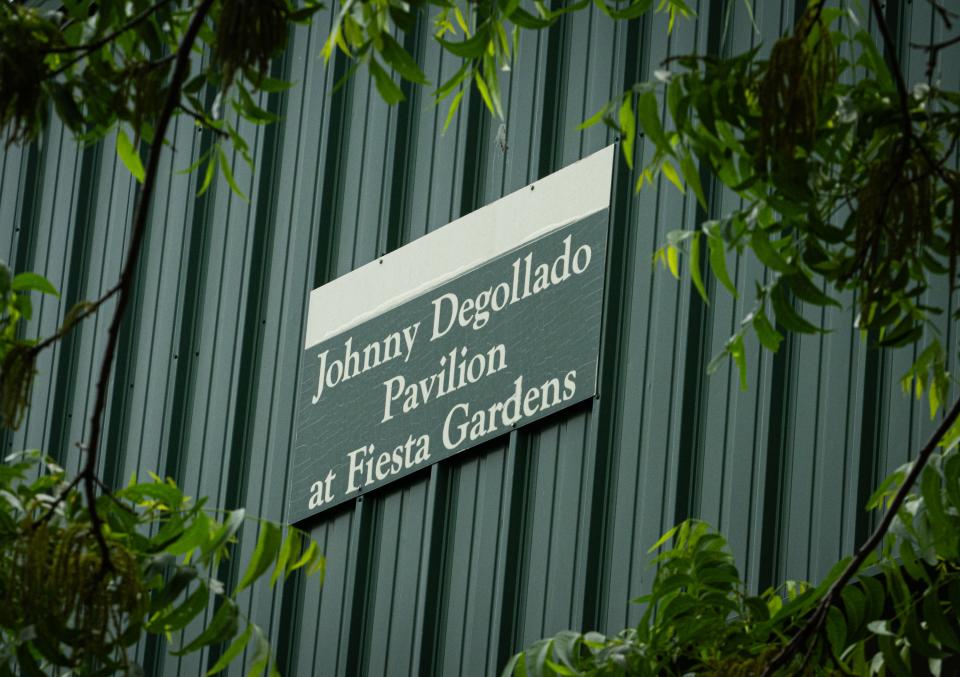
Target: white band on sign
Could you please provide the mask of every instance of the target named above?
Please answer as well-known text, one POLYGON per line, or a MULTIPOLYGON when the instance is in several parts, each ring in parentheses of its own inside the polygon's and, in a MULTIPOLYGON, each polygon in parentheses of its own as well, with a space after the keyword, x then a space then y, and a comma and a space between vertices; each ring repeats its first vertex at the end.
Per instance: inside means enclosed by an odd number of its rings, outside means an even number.
POLYGON ((615 146, 611 145, 567 167, 502 198, 326 284, 310 293, 304 349, 309 348, 345 331, 527 242, 609 207, 615 146))

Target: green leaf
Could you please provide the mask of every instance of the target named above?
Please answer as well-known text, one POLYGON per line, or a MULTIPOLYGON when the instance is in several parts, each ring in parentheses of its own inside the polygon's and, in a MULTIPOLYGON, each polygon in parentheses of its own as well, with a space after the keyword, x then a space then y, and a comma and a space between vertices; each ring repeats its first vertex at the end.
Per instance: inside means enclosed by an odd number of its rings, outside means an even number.
POLYGON ((71 87, 58 82, 48 82, 47 87, 50 92, 57 113, 69 129, 75 132, 79 132, 85 125, 85 120, 82 113, 73 96, 71 87))
POLYGON ((773 327, 762 308, 752 314, 751 323, 754 330, 761 344, 762 345, 773 352, 777 351, 784 337, 773 327))
POLYGON ((676 525, 663 534, 658 540, 658 541, 651 546, 647 552, 650 554, 657 550, 674 536, 681 525, 676 525))
POLYGON ((258 77, 252 81, 255 87, 262 91, 269 93, 276 93, 284 91, 292 87, 295 83, 291 81, 281 80, 264 75, 258 77))
POLYGON ((602 121, 611 108, 611 103, 607 102, 589 118, 577 126, 577 130, 583 130, 593 126, 602 121))
POLYGON ((445 133, 450 125, 457 110, 462 100, 464 94, 464 90, 460 90, 455 96, 451 102, 445 120, 442 131, 442 133, 445 133))
POLYGON ((864 620, 865 606, 865 596, 861 589, 855 585, 847 585, 841 590, 841 595, 847 620, 847 626, 851 634, 854 634, 860 627, 864 620))
POLYGON ((829 305, 839 308, 843 307, 840 303, 825 293, 811 281, 805 272, 801 271, 793 274, 786 275, 781 278, 789 287, 792 293, 798 298, 806 302, 812 303, 819 306, 825 306, 829 305))
POLYGON ((201 547, 202 557, 205 559, 215 554, 220 548, 226 544, 242 525, 245 518, 245 510, 241 508, 228 512, 227 518, 223 524, 205 544, 201 547))
POLYGON ((145 176, 145 171, 138 153, 130 139, 122 129, 118 129, 117 133, 116 144, 117 153, 119 157, 128 170, 139 183, 143 183, 145 176))
POLYGON ((900 656, 894 641, 890 635, 883 634, 878 636, 878 643, 884 656, 884 666, 889 669, 891 673, 897 677, 911 677, 911 672, 900 656))
POLYGON ((10 289, 17 292, 32 291, 37 291, 46 294, 52 295, 59 298, 59 293, 52 283, 44 277, 36 273, 30 272, 25 272, 15 275, 10 283, 10 289))
POLYGON ((878 488, 874 492, 869 499, 865 507, 870 510, 880 507, 884 496, 902 483, 905 478, 905 473, 899 470, 887 476, 878 488))
POLYGON ((183 603, 166 613, 160 615, 153 619, 145 626, 149 632, 172 632, 182 629, 192 620, 205 610, 210 598, 209 590, 206 584, 201 582, 196 589, 183 603))
POLYGON ((796 312, 786 297, 781 284, 777 284, 773 287, 770 297, 774 312, 778 323, 788 330, 803 333, 817 333, 819 329, 796 312))
POLYGON ((929 519, 935 531, 949 532, 953 526, 947 514, 942 500, 940 476, 936 469, 928 465, 923 470, 921 477, 921 491, 929 519))
POLYGON ((766 232, 761 229, 755 229, 751 235, 750 246, 760 261, 766 266, 780 273, 787 273, 792 272, 793 268, 779 253, 772 245, 766 232))
POLYGON ((679 279, 679 253, 677 247, 673 245, 668 245, 666 251, 666 255, 668 268, 673 276, 677 279, 679 279))
POLYGON ((287 567, 292 563, 293 553, 297 552, 301 549, 302 537, 300 532, 293 528, 289 528, 287 536, 282 545, 271 576, 270 582, 271 588, 275 585, 280 576, 287 573, 287 567))
POLYGON ((482 57, 487 49, 488 39, 488 34, 486 30, 482 30, 478 28, 477 32, 471 37, 462 41, 448 41, 441 38, 436 38, 437 42, 446 50, 455 55, 464 59, 476 59, 482 57))
POLYGON ((467 78, 470 72, 469 67, 469 62, 465 62, 460 68, 452 77, 438 87, 433 95, 437 101, 443 100, 467 78))
POLYGON ((634 150, 634 142, 636 134, 635 119, 632 104, 632 95, 628 94, 624 99, 618 111, 618 117, 621 134, 622 153, 629 167, 633 168, 634 150))
POLYGON ((273 522, 266 521, 261 524, 260 534, 249 564, 245 573, 237 587, 236 594, 250 585, 266 571, 276 558, 282 542, 282 534, 281 527, 273 522))
POLYGON ((922 337, 923 329, 922 325, 916 323, 910 315, 904 315, 898 323, 891 329, 884 327, 881 334, 882 338, 877 344, 883 347, 900 347, 914 343, 922 337))
POLYGON ((231 169, 229 160, 226 155, 222 147, 218 147, 218 152, 219 164, 224 177, 232 191, 245 202, 249 202, 248 198, 240 189, 235 180, 231 169))
POLYGON ((661 170, 665 177, 683 194, 685 194, 685 188, 676 170, 668 160, 664 160, 661 165, 661 170))
POLYGON ((692 281, 704 303, 709 304, 709 300, 707 294, 701 274, 700 265, 700 244, 701 232, 694 232, 691 238, 690 249, 690 272, 692 281))
POLYGON ((486 83, 480 72, 476 71, 474 74, 474 78, 477 89, 481 96, 487 108, 491 114, 495 114, 495 108, 486 83))
POLYGON ((153 612, 162 610, 174 602, 189 585, 189 584, 197 579, 198 575, 197 571, 193 567, 185 566, 181 566, 176 568, 175 572, 165 583, 159 591, 155 593, 153 597, 150 601, 150 608, 153 612))
POLYGON ((176 555, 189 553, 201 546, 210 536, 210 530, 211 524, 210 520, 205 513, 199 512, 187 528, 178 539, 165 548, 164 551, 176 555))
POLYGON ((637 18, 649 10, 653 4, 653 0, 632 0, 624 9, 616 9, 607 4, 604 0, 599 0, 597 3, 604 12, 613 19, 620 20, 629 20, 637 18))
POLYGON ((425 85, 430 83, 428 79, 412 56, 388 33, 381 34, 382 44, 381 53, 388 64, 404 78, 412 82, 425 85))
POLYGON ((847 634, 847 630, 844 615, 835 606, 831 606, 828 610, 825 628, 829 643, 835 655, 840 656, 844 651, 847 634))
POLYGON ((288 574, 308 564, 315 562, 315 559, 320 556, 318 546, 316 542, 312 540, 306 550, 297 561, 290 565, 287 572, 288 574))
POLYGON ((260 628, 256 625, 251 623, 256 641, 256 646, 255 653, 246 677, 258 677, 267 669, 270 659, 270 646, 266 637, 260 628))
POLYGON ((184 93, 189 94, 197 94, 206 82, 207 78, 206 73, 201 72, 188 80, 181 88, 184 93))
POLYGON ((637 118, 644 133, 655 145, 658 151, 672 156, 672 147, 661 125, 659 106, 654 92, 648 91, 639 95, 637 106, 637 118))
MULTIPOLYGON (((211 153, 201 186, 196 195, 198 197, 202 196, 209 188, 212 184, 212 180, 214 176, 218 160, 217 156, 211 153)), ((217 146, 216 149, 219 151, 221 147, 217 146)))
POLYGON ((741 391, 746 391, 748 387, 747 374, 747 368, 744 343, 742 333, 736 333, 727 344, 727 351, 733 359, 738 368, 740 387, 741 391))
POLYGON ((214 643, 222 642, 234 637, 237 631, 239 612, 234 602, 228 598, 224 598, 219 608, 210 623, 194 640, 177 650, 171 651, 173 656, 182 656, 214 643))
POLYGON ((516 7, 509 15, 509 20, 516 25, 526 29, 537 30, 550 27, 556 21, 556 17, 549 19, 540 18, 534 15, 520 7, 516 7))
POLYGON ((698 169, 689 153, 684 153, 681 158, 680 165, 680 169, 687 184, 692 189, 697 200, 703 210, 707 211, 708 207, 701 183, 698 169))
POLYGON ((709 261, 714 275, 729 292, 736 298, 739 297, 736 288, 729 276, 727 270, 725 244, 722 238, 716 233, 716 229, 705 229, 709 251, 709 261))
POLYGON ((206 674, 206 677, 216 674, 224 669, 241 653, 248 643, 253 631, 253 623, 248 623, 247 627, 241 635, 235 639, 224 653, 219 658, 206 674))
POLYGON ((385 102, 390 105, 398 103, 405 98, 400 87, 374 58, 370 58, 368 67, 373 78, 376 88, 385 102))

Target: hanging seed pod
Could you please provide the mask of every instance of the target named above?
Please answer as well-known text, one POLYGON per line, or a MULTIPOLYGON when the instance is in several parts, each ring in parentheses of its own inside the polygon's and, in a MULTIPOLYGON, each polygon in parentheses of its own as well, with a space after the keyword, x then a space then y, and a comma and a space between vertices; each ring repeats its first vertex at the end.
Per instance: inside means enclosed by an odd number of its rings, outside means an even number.
POLYGON ((3 37, 4 49, 0 51, 0 130, 5 130, 7 145, 26 142, 34 138, 39 131, 45 113, 46 99, 41 85, 47 75, 47 67, 45 61, 45 40, 40 37, 50 26, 33 11, 11 3, 1 3, 0 8, 0 33, 3 37))
POLYGON ((765 175, 798 158, 798 150, 810 150, 815 143, 818 118, 826 93, 837 76, 836 53, 827 28, 820 19, 816 4, 811 4, 791 35, 778 40, 772 48, 767 69, 759 84, 757 93, 761 118, 759 142, 755 162, 757 172, 765 175))
POLYGON ((217 20, 217 40, 213 56, 214 63, 218 65, 223 77, 224 89, 231 84, 237 72, 249 66, 255 66, 262 73, 266 72, 270 60, 286 46, 290 7, 286 0, 224 0, 217 20))
POLYGON ((21 342, 13 344, 0 361, 0 423, 9 428, 14 429, 18 428, 29 404, 31 386, 36 372, 36 354, 31 346, 21 342))
POLYGON ((110 543, 111 568, 104 571, 101 551, 89 525, 73 523, 62 526, 53 520, 36 525, 29 523, 12 545, 13 553, 3 559, 0 574, 0 610, 5 627, 30 628, 39 641, 58 647, 74 666, 113 655, 119 647, 121 628, 118 623, 143 617, 146 612, 146 596, 141 584, 138 564, 134 556, 119 544, 110 543))

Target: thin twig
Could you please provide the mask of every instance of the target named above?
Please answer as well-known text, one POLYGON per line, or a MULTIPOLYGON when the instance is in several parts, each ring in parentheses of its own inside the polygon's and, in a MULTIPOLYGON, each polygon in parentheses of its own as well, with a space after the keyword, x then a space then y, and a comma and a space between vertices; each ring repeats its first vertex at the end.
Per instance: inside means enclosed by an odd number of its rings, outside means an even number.
POLYGON ((829 608, 833 605, 845 586, 860 570, 866 560, 881 543, 891 524, 920 474, 946 434, 960 414, 960 400, 958 400, 948 412, 917 457, 899 489, 889 504, 881 521, 868 539, 857 551, 851 561, 836 580, 832 584, 818 604, 814 612, 786 646, 781 650, 765 668, 762 674, 766 676, 771 675, 784 666, 803 645, 808 638, 821 630, 826 619, 829 608))
POLYGON ((918 43, 910 42, 910 47, 917 49, 921 49, 928 52, 933 51, 940 50, 958 43, 960 40, 960 35, 937 43, 918 43))
POLYGON ((192 109, 181 102, 178 104, 178 108, 186 114, 198 122, 201 127, 211 130, 217 135, 223 138, 230 136, 226 132, 214 126, 213 122, 203 114, 192 109))
POLYGON ((156 128, 134 214, 130 243, 118 285, 118 301, 108 329, 107 342, 96 386, 96 397, 90 420, 90 437, 86 445, 87 457, 80 475, 83 479, 84 488, 94 534, 102 554, 102 573, 112 568, 108 548, 103 533, 103 523, 96 509, 96 489, 98 478, 96 474, 97 451, 99 445, 108 386, 118 343, 120 326, 130 300, 136 264, 143 244, 164 138, 171 118, 180 98, 182 87, 189 72, 191 49, 214 0, 203 0, 196 10, 177 50, 176 62, 163 107, 157 118, 156 128))
POLYGON ((51 345, 64 338, 72 329, 75 325, 94 313, 98 310, 100 306, 118 292, 120 288, 119 284, 112 287, 99 298, 93 302, 68 324, 62 325, 58 331, 37 344, 31 347, 31 352, 37 354, 51 345))
POLYGON ((145 20, 162 7, 168 4, 173 0, 160 0, 157 3, 145 9, 115 30, 100 38, 89 43, 44 48, 45 53, 67 53, 82 52, 84 56, 111 42, 120 35, 134 28, 145 20))
POLYGON ((935 0, 928 0, 928 4, 938 13, 948 29, 952 29, 951 17, 956 18, 960 17, 958 14, 947 9, 935 0))
MULTIPOLYGON (((853 558, 840 575, 831 585, 813 612, 785 646, 774 657, 762 673, 765 677, 786 666, 812 636, 816 636, 822 629, 829 611, 846 585, 860 570, 866 560, 882 542, 894 518, 926 464, 949 429, 960 415, 960 399, 949 411, 918 456, 879 524, 868 539, 856 552, 853 558)), ((915 137, 910 114, 907 86, 902 72, 896 62, 896 46, 885 19, 879 0, 871 0, 871 7, 876 17, 886 50, 891 58, 891 66, 896 82, 903 129, 898 152, 898 168, 893 179, 898 181, 913 144, 917 144, 931 165, 931 169, 937 170, 924 144, 915 137)), ((804 654, 800 670, 805 665, 811 654, 812 643, 804 654)))
POLYGON ((31 530, 34 530, 47 521, 55 514, 57 508, 82 479, 82 475, 77 475, 57 496, 53 503, 49 507, 47 511, 38 519, 31 524, 31 530))

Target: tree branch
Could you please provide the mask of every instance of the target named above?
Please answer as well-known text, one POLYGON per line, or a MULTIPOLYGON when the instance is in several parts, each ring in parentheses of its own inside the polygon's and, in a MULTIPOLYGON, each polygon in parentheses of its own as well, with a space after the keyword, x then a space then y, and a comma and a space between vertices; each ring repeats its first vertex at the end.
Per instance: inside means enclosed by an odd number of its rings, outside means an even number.
POLYGON ((66 53, 83 52, 82 57, 111 42, 120 35, 137 26, 162 7, 168 4, 173 0, 159 0, 157 3, 147 8, 110 33, 89 43, 45 48, 45 53, 66 53))
POLYGON ((102 572, 112 568, 108 548, 102 532, 103 524, 96 508, 96 487, 99 480, 96 474, 97 451, 99 446, 108 385, 115 357, 122 319, 129 304, 136 265, 143 243, 149 214, 150 204, 156 181, 160 156, 169 122, 180 100, 181 90, 189 72, 191 49, 214 0, 203 0, 196 9, 177 51, 176 62, 163 107, 158 115, 154 138, 151 145, 143 182, 134 213, 130 243, 117 287, 118 301, 108 329, 107 343, 102 361, 96 386, 96 397, 90 420, 90 436, 86 447, 87 457, 81 473, 91 522, 102 556, 102 572))
POLYGON ((927 44, 919 43, 909 43, 912 48, 925 50, 929 55, 926 69, 926 73, 928 80, 928 84, 931 80, 938 61, 940 51, 955 44, 960 43, 960 35, 954 37, 938 43, 931 43, 927 44))
POLYGON ((202 128, 211 130, 218 136, 222 138, 227 138, 229 135, 225 132, 214 125, 211 120, 202 113, 198 112, 180 102, 177 107, 184 113, 194 119, 202 128))
MULTIPOLYGON (((853 558, 840 575, 831 585, 813 612, 785 646, 779 651, 761 673, 766 677, 787 665, 811 637, 815 637, 823 628, 829 609, 833 606, 843 589, 860 570, 867 559, 882 542, 893 520, 917 479, 944 436, 960 415, 960 399, 949 411, 918 456, 879 524, 868 539, 856 552, 853 558)), ((902 137, 899 142, 898 169, 894 176, 894 181, 898 180, 913 145, 917 145, 933 170, 938 171, 922 141, 915 137, 909 107, 909 96, 905 79, 896 61, 896 47, 879 0, 871 0, 871 7, 877 21, 887 54, 891 56, 891 69, 894 75, 902 118, 902 137)), ((809 659, 813 645, 813 641, 803 655, 801 670, 809 659)))
POLYGON ((869 556, 881 543, 893 520, 925 466, 945 435, 960 415, 960 400, 957 400, 928 441, 917 457, 879 524, 868 539, 857 551, 851 561, 826 592, 813 613, 791 640, 773 659, 765 668, 763 673, 764 677, 771 675, 781 668, 787 665, 789 660, 797 653, 809 637, 818 633, 822 628, 830 608, 835 602, 848 582, 857 574, 869 556))

